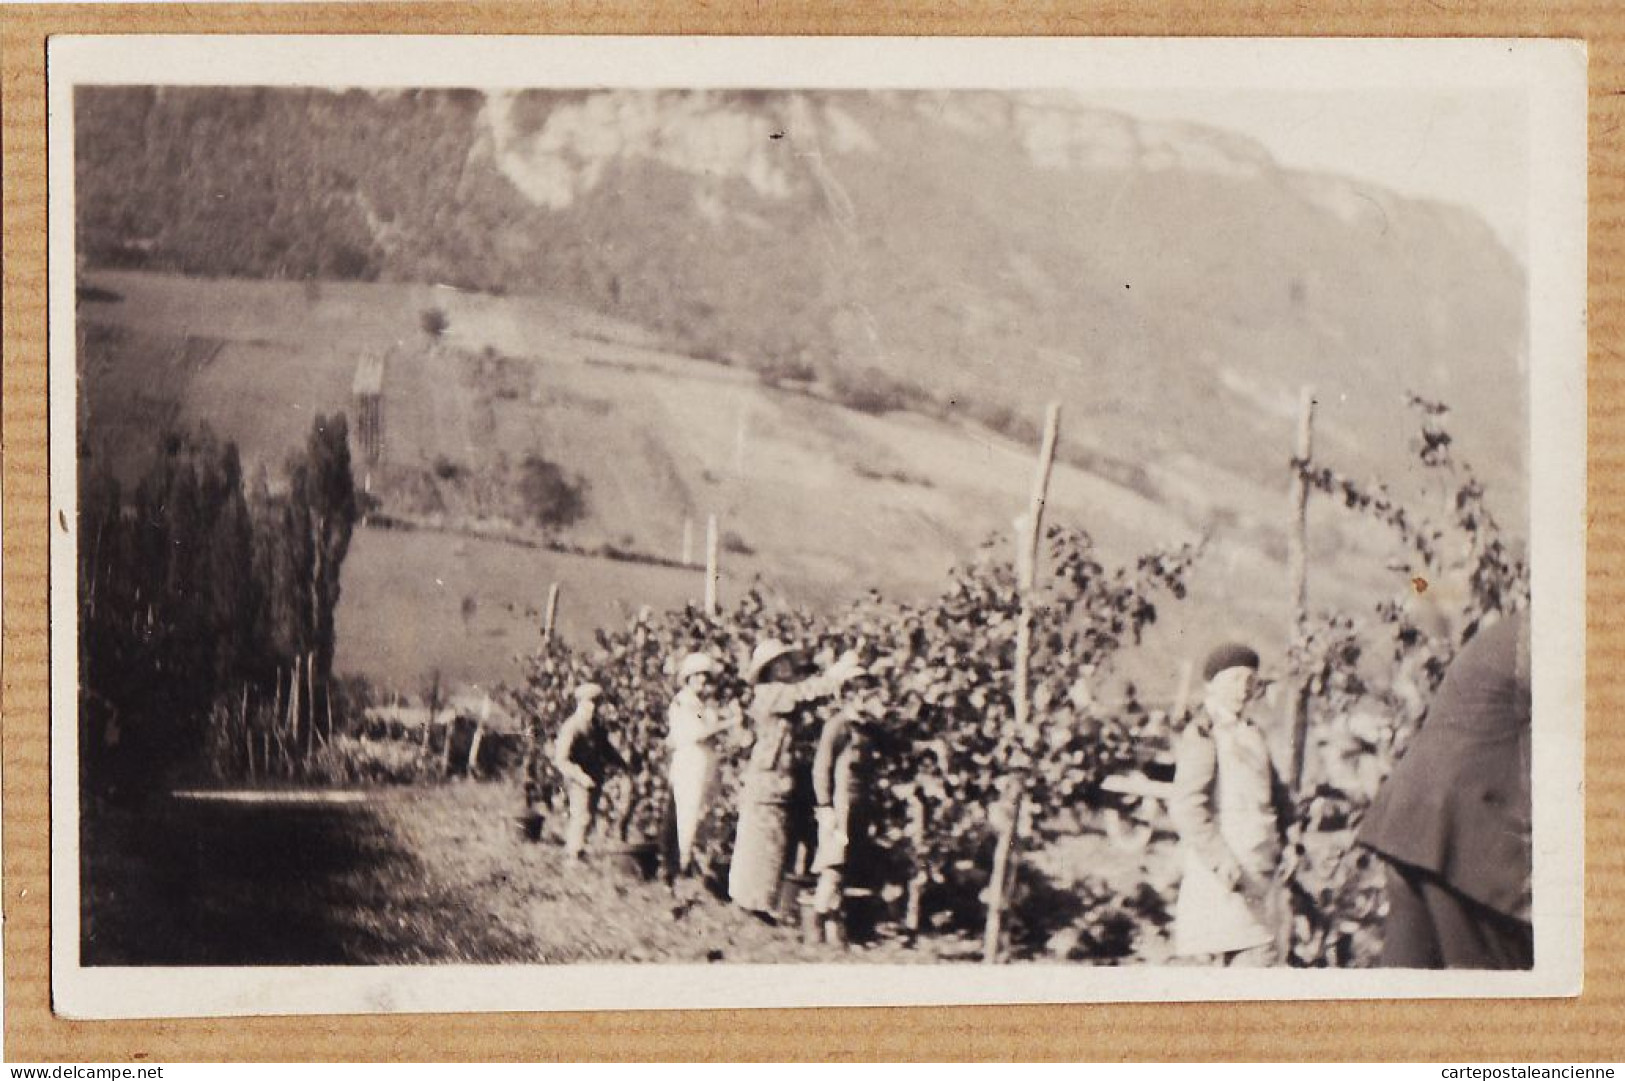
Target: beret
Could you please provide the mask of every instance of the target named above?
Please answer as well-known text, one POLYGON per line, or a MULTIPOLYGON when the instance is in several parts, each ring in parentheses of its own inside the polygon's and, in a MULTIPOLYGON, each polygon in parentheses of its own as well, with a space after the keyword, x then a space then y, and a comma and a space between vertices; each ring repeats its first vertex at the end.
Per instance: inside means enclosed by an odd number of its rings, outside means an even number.
POLYGON ((1241 667, 1257 670, 1261 664, 1258 654, 1250 647, 1237 643, 1227 643, 1216 648, 1210 653, 1204 663, 1202 671, 1204 681, 1210 680, 1219 673, 1230 668, 1241 667))

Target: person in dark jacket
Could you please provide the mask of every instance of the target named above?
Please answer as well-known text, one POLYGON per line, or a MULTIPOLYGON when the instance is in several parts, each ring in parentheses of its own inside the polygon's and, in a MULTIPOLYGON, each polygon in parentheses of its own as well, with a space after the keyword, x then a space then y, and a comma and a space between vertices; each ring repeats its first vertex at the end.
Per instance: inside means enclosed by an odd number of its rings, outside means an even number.
POLYGON ((583 683, 575 689, 576 709, 560 729, 555 741, 554 764, 566 781, 569 803, 569 820, 566 837, 566 855, 572 858, 582 859, 596 815, 597 805, 602 786, 610 769, 627 769, 626 762, 611 742, 598 717, 596 702, 602 690, 594 683, 583 683))
POLYGON ((871 667, 854 670, 844 691, 846 700, 840 709, 824 721, 811 768, 817 830, 816 852, 811 869, 818 877, 813 906, 823 940, 832 944, 845 943, 844 888, 855 857, 861 859, 867 831, 867 812, 872 793, 871 733, 882 724, 885 715, 878 697, 881 673, 890 671, 891 665, 883 659, 871 667))
POLYGON ((1527 969, 1533 966, 1531 907, 1531 702, 1529 618, 1526 613, 1505 617, 1468 641, 1449 666, 1420 730, 1379 792, 1357 838, 1386 861, 1389 910, 1384 929, 1382 965, 1402 968, 1527 969))

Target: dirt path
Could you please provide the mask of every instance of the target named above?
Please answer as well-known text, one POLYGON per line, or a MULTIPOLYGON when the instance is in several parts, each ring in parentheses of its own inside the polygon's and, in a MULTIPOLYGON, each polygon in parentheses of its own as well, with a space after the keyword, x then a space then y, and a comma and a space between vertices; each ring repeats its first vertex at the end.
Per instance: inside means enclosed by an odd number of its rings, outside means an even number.
POLYGON ((558 846, 524 842, 512 819, 517 794, 499 785, 456 785, 416 792, 396 789, 361 804, 306 805, 160 801, 144 811, 105 810, 87 817, 84 940, 85 963, 128 965, 258 965, 646 961, 931 960, 971 946, 945 940, 924 953, 890 941, 844 954, 802 944, 793 929, 767 926, 696 888, 675 897, 660 883, 642 881, 602 861, 567 865, 558 846))
MULTIPOLYGON (((799 961, 908 963, 977 960, 979 947, 975 930, 933 932, 911 946, 893 933, 844 949, 802 943, 796 928, 761 923, 691 882, 674 895, 663 884, 634 877, 601 856, 582 864, 565 861, 557 841, 526 842, 515 824, 518 793, 506 784, 455 783, 433 788, 379 790, 364 802, 329 804, 156 801, 144 811, 102 810, 86 816, 84 954, 86 964, 305 965, 469 963, 668 962, 690 963, 799 961)), ((1067 919, 1082 919, 1088 908, 1155 888, 1160 854, 1113 853, 1097 836, 1082 836, 1042 854, 1048 878, 1040 904, 1067 919)), ((1124 938, 1115 945, 1060 935, 1061 952, 1030 942, 1021 953, 1039 960, 1166 959, 1166 936, 1157 927, 1160 906, 1152 905, 1111 933, 1124 938)))

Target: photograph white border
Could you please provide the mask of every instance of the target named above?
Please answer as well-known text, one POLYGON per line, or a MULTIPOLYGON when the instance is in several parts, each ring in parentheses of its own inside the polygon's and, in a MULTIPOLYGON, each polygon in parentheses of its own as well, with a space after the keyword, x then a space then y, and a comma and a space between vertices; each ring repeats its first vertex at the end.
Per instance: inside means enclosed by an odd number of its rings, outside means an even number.
POLYGON ((1406 39, 721 38, 717 37, 53 36, 48 47, 49 378, 51 539, 52 1002, 68 1018, 473 1011, 640 1009, 1371 998, 1550 997, 1580 993, 1583 963, 1586 420, 1586 52, 1581 41, 1406 39), (1535 968, 1525 972, 1251 969, 1041 963, 1009 965, 662 965, 170 968, 82 967, 80 957, 77 736, 75 261, 72 90, 90 84, 537 88, 1185 89, 1247 89, 1292 92, 1473 88, 1523 91, 1528 100, 1530 465, 1535 727, 1533 750, 1535 968))

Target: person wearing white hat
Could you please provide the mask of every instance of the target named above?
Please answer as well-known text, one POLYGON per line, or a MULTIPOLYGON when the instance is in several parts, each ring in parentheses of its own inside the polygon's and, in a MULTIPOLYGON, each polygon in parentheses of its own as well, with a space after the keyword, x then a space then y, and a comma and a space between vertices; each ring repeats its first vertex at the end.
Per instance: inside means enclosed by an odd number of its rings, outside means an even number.
POLYGON ((721 667, 708 653, 696 652, 684 657, 677 672, 680 687, 668 709, 668 728, 666 739, 670 753, 668 776, 675 822, 678 875, 690 873, 699 826, 705 817, 714 788, 718 761, 717 740, 738 723, 737 705, 731 715, 720 709, 714 698, 714 681, 721 667))
POLYGON ((782 641, 770 638, 755 647, 746 674, 754 686, 750 707, 752 748, 742 779, 738 824, 729 874, 729 897, 734 903, 768 921, 773 920, 782 878, 792 854, 791 833, 812 834, 810 782, 810 762, 811 722, 807 707, 834 694, 859 667, 855 653, 845 654, 820 675, 800 679, 802 662, 797 651, 782 641))
POLYGON ((582 859, 594 821, 599 793, 609 768, 626 768, 625 761, 609 740, 597 716, 596 702, 603 691, 596 683, 584 682, 575 688, 576 708, 560 729, 555 740, 553 762, 566 782, 569 805, 569 820, 566 833, 566 854, 572 858, 582 859))

